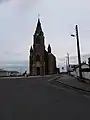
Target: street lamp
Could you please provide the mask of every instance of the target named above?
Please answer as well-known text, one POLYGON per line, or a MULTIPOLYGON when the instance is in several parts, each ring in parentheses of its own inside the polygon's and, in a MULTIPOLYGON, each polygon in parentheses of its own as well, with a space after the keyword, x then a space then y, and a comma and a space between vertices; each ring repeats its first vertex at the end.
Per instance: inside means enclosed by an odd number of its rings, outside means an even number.
POLYGON ((79 77, 82 78, 81 63, 80 50, 79 41, 78 28, 77 24, 76 26, 76 35, 71 34, 72 37, 76 37, 77 41, 77 46, 78 58, 79 70, 79 77))
POLYGON ((71 34, 72 37, 77 37, 75 35, 71 34))
POLYGON ((68 65, 69 67, 69 53, 67 53, 67 55, 68 65))

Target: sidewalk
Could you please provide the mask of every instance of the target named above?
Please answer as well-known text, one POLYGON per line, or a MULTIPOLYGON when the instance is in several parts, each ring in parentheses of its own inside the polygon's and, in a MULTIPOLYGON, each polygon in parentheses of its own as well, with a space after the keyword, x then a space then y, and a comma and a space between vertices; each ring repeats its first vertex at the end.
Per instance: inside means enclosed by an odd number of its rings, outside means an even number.
POLYGON ((61 75, 61 77, 56 81, 60 82, 60 83, 73 88, 86 92, 90 92, 90 85, 85 83, 83 83, 79 81, 75 78, 71 76, 64 74, 66 75, 61 75))
POLYGON ((53 78, 59 76, 58 74, 53 74, 55 75, 51 75, 39 76, 27 76, 29 77, 21 76, 12 77, 14 76, 10 77, 11 76, 1 77, 0 78, 1 79, 11 79, 24 78, 39 78, 43 77, 44 79, 44 77, 49 78, 53 78))

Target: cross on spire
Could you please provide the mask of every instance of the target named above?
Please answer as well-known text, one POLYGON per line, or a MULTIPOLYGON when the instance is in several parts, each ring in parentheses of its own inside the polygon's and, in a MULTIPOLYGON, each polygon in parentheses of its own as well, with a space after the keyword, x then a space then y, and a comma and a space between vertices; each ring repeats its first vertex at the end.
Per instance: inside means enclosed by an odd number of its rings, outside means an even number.
POLYGON ((41 35, 42 34, 43 36, 43 33, 40 20, 40 14, 38 14, 38 19, 36 29, 34 35, 38 34, 41 35))
POLYGON ((40 14, 38 14, 38 19, 40 19, 40 14))

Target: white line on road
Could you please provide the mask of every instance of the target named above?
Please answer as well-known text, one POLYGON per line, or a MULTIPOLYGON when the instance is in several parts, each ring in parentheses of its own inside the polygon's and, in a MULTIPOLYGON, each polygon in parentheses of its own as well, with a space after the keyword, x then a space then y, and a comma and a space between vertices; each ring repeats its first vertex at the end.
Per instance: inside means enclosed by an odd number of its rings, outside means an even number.
POLYGON ((52 78, 47 81, 49 82, 55 79, 57 79, 61 76, 56 76, 52 78))
POLYGON ((90 96, 86 95, 82 95, 85 97, 89 99, 90 99, 90 96))
MULTIPOLYGON (((45 76, 29 76, 27 77, 23 76, 17 77, 19 76, 15 77, 1 77, 0 79, 16 79, 19 78, 17 79, 22 78, 43 78, 41 77, 45 78, 50 77, 55 77, 53 76, 57 77, 54 75, 47 75, 45 76)), ((52 80, 51 78, 50 80, 52 80)))
POLYGON ((66 89, 61 87, 61 88, 57 86, 53 85, 49 83, 47 84, 55 88, 60 89, 66 91, 68 91, 66 89))
POLYGON ((23 77, 4 77, 0 78, 1 79, 14 79, 21 78, 25 78, 23 77))

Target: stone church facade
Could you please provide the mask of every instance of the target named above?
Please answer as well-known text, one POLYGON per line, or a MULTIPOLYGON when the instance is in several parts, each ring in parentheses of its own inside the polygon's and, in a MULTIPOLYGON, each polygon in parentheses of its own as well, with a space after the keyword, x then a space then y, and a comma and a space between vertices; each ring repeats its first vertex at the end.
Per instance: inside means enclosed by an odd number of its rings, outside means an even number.
POLYGON ((49 43, 47 52, 45 49, 44 40, 44 33, 43 33, 40 21, 40 19, 38 19, 37 27, 36 28, 35 32, 33 36, 33 48, 32 45, 30 49, 29 64, 29 71, 30 75, 34 76, 41 75, 41 76, 43 75, 47 75, 56 74, 57 69, 56 66, 56 58, 51 52, 51 47, 49 43))

